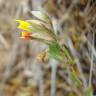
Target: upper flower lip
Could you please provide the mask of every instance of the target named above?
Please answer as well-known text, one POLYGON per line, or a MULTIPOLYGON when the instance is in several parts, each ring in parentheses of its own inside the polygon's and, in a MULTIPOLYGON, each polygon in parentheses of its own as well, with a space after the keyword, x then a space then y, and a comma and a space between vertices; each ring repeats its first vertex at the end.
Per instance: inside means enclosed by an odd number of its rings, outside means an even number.
POLYGON ((31 24, 28 22, 21 20, 15 20, 20 23, 18 27, 20 29, 30 32, 31 30, 30 31, 31 24))

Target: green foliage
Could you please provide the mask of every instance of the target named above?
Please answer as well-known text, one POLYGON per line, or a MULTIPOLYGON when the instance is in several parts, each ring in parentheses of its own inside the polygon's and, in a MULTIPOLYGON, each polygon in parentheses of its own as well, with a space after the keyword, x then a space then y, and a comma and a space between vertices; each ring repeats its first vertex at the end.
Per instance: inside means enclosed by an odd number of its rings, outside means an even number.
POLYGON ((85 92, 85 96, 93 96, 93 93, 92 88, 87 88, 87 90, 85 92))
POLYGON ((82 83, 79 78, 79 77, 74 70, 73 70, 70 75, 71 80, 72 80, 75 85, 75 86, 79 87, 83 84, 82 83))
POLYGON ((55 42, 49 45, 49 57, 52 58, 57 59, 55 60, 63 61, 64 57, 63 59, 63 54, 61 52, 60 46, 56 43, 55 42))

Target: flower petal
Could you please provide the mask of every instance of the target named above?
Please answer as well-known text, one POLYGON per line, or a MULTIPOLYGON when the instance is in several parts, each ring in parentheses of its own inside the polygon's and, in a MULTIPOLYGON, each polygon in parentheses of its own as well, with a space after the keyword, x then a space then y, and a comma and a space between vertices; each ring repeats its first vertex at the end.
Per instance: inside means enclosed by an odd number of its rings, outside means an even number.
POLYGON ((17 27, 20 29, 24 29, 23 30, 31 32, 29 31, 31 31, 30 28, 31 24, 28 22, 21 20, 15 20, 21 24, 17 27))
POLYGON ((20 38, 24 39, 28 39, 28 40, 32 38, 32 34, 30 32, 22 31, 24 32, 20 32, 20 38))

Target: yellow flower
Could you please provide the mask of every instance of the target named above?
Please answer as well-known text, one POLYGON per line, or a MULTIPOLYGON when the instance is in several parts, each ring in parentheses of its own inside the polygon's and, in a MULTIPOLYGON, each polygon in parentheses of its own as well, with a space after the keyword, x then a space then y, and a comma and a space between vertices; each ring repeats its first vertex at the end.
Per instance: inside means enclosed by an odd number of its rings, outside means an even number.
POLYGON ((18 26, 18 28, 26 31, 31 32, 30 28, 31 26, 32 25, 28 22, 21 20, 15 20, 21 24, 18 26))

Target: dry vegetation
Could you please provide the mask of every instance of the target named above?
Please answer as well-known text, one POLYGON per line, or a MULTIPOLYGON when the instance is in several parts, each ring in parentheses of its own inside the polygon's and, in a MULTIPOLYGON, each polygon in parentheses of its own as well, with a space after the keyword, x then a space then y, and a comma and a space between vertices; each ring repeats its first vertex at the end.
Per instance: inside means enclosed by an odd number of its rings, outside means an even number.
POLYGON ((90 89, 91 87, 95 95, 96 91, 96 57, 96 6, 96 0, 0 0, 0 96, 50 96, 50 92, 52 96, 56 94, 56 96, 84 96, 85 92, 87 96, 93 96, 88 94, 91 92, 90 89), (39 10, 49 14, 53 23, 54 29, 58 39, 58 41, 61 47, 66 47, 69 52, 71 57, 75 59, 75 64, 71 66, 76 70, 76 76, 80 75, 80 79, 83 83, 83 85, 79 86, 73 86, 76 84, 70 80, 69 76, 70 72, 69 69, 70 67, 66 68, 63 66, 65 65, 60 62, 58 64, 58 62, 52 59, 53 60, 46 61, 46 52, 45 50, 47 46, 46 45, 36 41, 21 40, 19 37, 19 31, 21 31, 17 29, 17 24, 15 20, 18 19, 26 20, 31 19, 33 18, 31 13, 29 12, 33 10, 39 10), (57 70, 54 70, 55 74, 52 75, 51 68, 50 64, 57 64, 57 70), (53 85, 52 87, 52 80, 55 81, 53 85), (36 56, 39 54, 39 57, 36 56))

